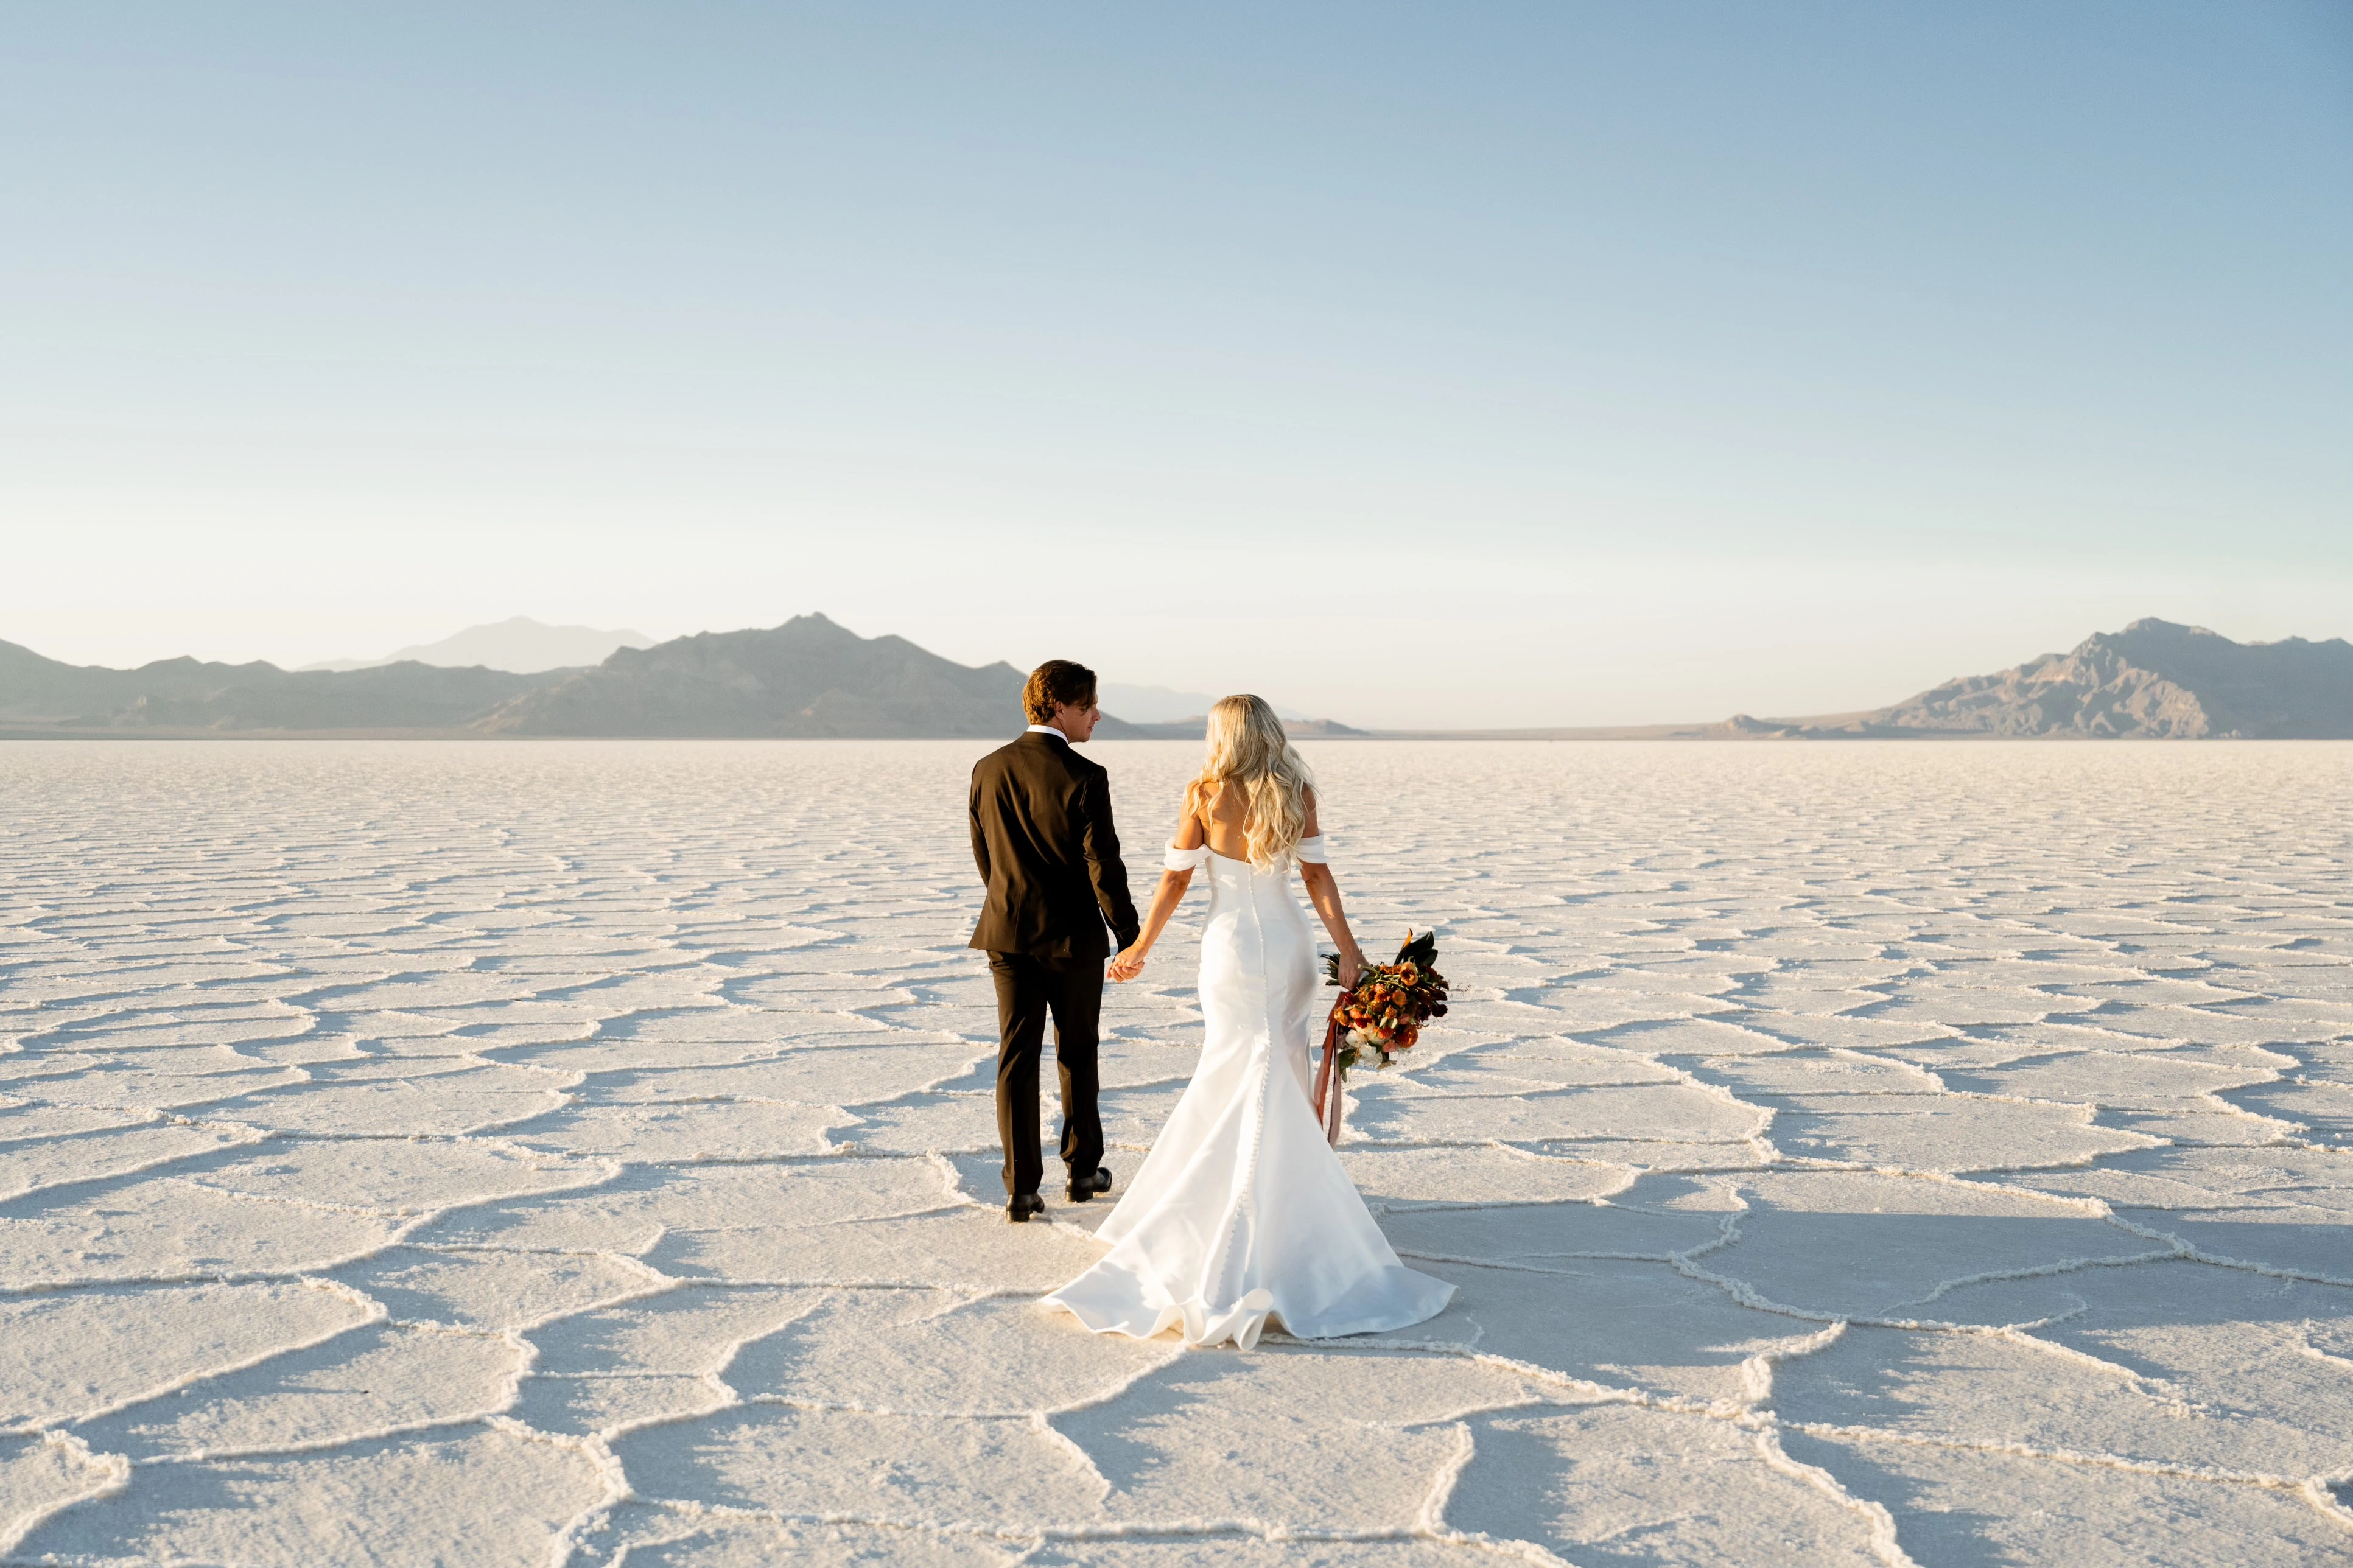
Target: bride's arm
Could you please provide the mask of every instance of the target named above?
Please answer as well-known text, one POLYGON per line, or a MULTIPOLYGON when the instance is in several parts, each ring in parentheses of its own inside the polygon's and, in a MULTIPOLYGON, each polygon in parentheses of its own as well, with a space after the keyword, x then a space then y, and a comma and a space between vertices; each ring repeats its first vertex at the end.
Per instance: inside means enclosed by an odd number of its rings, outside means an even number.
MULTIPOLYGON (((1110 978, 1122 984, 1141 974, 1146 957, 1189 888, 1192 870, 1166 869, 1163 873, 1137 942, 1114 957, 1109 970, 1110 978)), ((1185 814, 1171 842, 1172 847, 1195 850, 1207 842, 1189 791, 1185 814)))
MULTIPOLYGON (((1327 864, 1302 861, 1299 866, 1302 881, 1310 900, 1335 942, 1340 956, 1339 979, 1343 990, 1353 988, 1366 964, 1349 926, 1335 879, 1327 864)), ((1320 836, 1316 800, 1312 788, 1304 794, 1305 818, 1304 837, 1320 836)))

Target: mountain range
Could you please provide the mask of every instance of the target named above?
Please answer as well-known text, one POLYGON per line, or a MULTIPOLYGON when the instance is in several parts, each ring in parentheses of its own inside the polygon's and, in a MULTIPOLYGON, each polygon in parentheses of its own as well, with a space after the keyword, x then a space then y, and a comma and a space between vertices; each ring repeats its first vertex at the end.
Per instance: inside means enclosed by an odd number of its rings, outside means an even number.
MULTIPOLYGON (((595 665, 527 673, 409 660, 348 670, 286 670, 264 662, 232 665, 175 658, 128 670, 66 664, 0 641, 0 735, 355 734, 523 736, 856 738, 988 737, 1018 729, 1023 673, 1007 663, 963 667, 897 637, 862 637, 814 613, 774 627, 690 636, 646 647, 618 647, 595 665)), ((2242 644, 2203 629, 2148 618, 1992 675, 1957 679, 1889 707, 1859 713, 1628 730, 1485 731, 1497 738, 1858 739, 1900 737, 2353 738, 2353 646, 2341 639, 2242 644)), ((1200 718, 1145 723, 1107 716, 1096 732, 1105 738, 1198 738, 1200 718)), ((1341 738, 1368 733, 1327 721, 1291 721, 1293 734, 1341 738)))
MULTIPOLYGON (((475 719, 469 727, 486 734, 602 736, 979 737, 1004 733, 1019 721, 1025 673, 1002 661, 978 668, 957 665, 898 637, 860 637, 820 615, 807 615, 775 628, 693 635, 642 649, 621 648, 594 668, 562 671, 475 719)), ((1112 738, 1134 735, 1134 727, 1107 720, 1102 732, 1112 738)))
MULTIPOLYGON (((641 649, 620 647, 595 666, 522 674, 476 666, 454 668, 412 660, 347 671, 286 671, 267 663, 228 665, 178 658, 123 670, 67 665, 0 642, 0 723, 15 733, 343 732, 683 737, 987 737, 1018 726, 1023 674, 1004 662, 972 669, 893 637, 864 638, 815 614, 773 628, 691 636, 641 649)), ((1111 738, 1145 731, 1108 719, 1101 732, 1111 738)))
POLYGON ((1979 736, 2181 739, 2353 739, 2353 645, 2341 638, 2242 644, 2206 629, 2147 617, 2116 633, 2095 633, 2067 653, 2052 653, 1991 675, 1957 678, 1898 703, 1870 712, 1763 721, 1737 714, 1721 728, 1728 734, 1778 738, 1979 736))
MULTIPOLYGON (((976 668, 958 665, 898 637, 862 637, 817 614, 774 627, 690 636, 644 648, 618 647, 593 666, 526 673, 409 660, 351 669, 286 670, 264 662, 232 665, 177 658, 128 670, 67 665, 13 644, 0 643, 0 734, 427 734, 494 736, 866 738, 987 737, 1018 728, 1024 673, 1003 662, 976 668)), ((1201 721, 1134 724, 1107 714, 1096 732, 1105 738, 1198 738, 1201 721)), ((1307 722, 1305 733, 1356 733, 1340 725, 1307 722)))
MULTIPOLYGON (((494 670, 532 673, 598 665, 619 648, 649 648, 656 640, 632 630, 545 625, 524 616, 473 626, 434 642, 408 646, 378 658, 327 660, 301 667, 295 673, 320 671, 347 672, 408 661, 444 667, 482 666, 494 670)), ((1100 688, 1101 703, 1124 720, 1145 724, 1182 722, 1201 718, 1218 699, 1210 694, 1160 686, 1105 681, 1100 688)), ((1310 716, 1277 701, 1276 712, 1287 720, 1307 721, 1310 716)))
POLYGON ((11 643, 0 642, 0 724, 10 733, 438 731, 455 729, 542 682, 544 677, 473 668, 445 668, 409 662, 349 672, 291 672, 265 662, 233 665, 178 658, 127 670, 63 664, 11 643))

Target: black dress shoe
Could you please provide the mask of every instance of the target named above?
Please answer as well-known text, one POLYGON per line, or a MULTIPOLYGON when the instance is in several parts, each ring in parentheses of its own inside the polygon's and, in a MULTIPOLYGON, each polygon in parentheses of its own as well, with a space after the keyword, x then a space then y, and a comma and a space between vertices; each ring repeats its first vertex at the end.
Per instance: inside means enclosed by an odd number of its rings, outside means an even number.
POLYGON ((1034 1193, 1015 1195, 1008 1200, 1006 1215, 1009 1223, 1025 1223, 1034 1215, 1041 1215, 1046 1211, 1042 1197, 1034 1193))
POLYGON ((1098 1168, 1091 1176, 1074 1177, 1069 1185, 1068 1195, 1071 1202, 1089 1202, 1093 1196, 1109 1192, 1113 1184, 1113 1176, 1108 1168, 1098 1168))

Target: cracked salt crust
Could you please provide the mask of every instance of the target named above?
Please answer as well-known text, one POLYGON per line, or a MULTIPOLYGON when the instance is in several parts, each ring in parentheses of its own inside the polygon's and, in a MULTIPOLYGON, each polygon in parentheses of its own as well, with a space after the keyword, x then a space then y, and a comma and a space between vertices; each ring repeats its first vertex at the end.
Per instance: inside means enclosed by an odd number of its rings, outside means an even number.
MULTIPOLYGON (((1400 1252, 1459 1287, 1446 1313, 1401 1333, 1229 1354, 1087 1336, 1033 1304, 1096 1256, 1100 1203, 1011 1232, 998 1217, 990 983, 965 942, 976 898, 958 806, 971 744, 0 745, 0 1561, 81 1563, 1062 1565, 1811 1563, 2290 1563, 2353 1553, 2353 746, 1316 746, 1341 875, 1364 934, 1438 926, 1457 1004, 1405 1074, 1358 1074, 1342 1157, 1400 1252)), ((1103 1106, 1114 1171, 1130 1175, 1188 1075, 1202 1027, 1190 993, 1195 908, 1104 1016, 1103 1106)), ((1104 743, 1141 888, 1193 747, 1104 743)))

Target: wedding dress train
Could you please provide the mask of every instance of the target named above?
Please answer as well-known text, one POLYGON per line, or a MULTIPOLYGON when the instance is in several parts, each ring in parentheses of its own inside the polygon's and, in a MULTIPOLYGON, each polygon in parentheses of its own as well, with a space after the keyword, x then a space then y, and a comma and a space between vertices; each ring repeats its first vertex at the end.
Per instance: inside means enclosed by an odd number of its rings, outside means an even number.
MULTIPOLYGON (((1207 1036, 1192 1080, 1120 1203, 1096 1234, 1112 1249, 1079 1278, 1043 1300, 1071 1311, 1091 1331, 1147 1337, 1176 1328, 1188 1345, 1254 1345, 1270 1317, 1295 1337, 1320 1338, 1400 1328, 1435 1316, 1453 1295, 1453 1286, 1401 1265, 1327 1142, 1311 1102, 1311 1033, 1323 1017, 1312 934, 1290 888, 1291 866, 1267 872, 1208 850, 1169 849, 1169 868, 1208 868, 1210 896, 1198 989, 1207 1036)), ((1319 837, 1300 844, 1300 859, 1323 861, 1319 837)))

